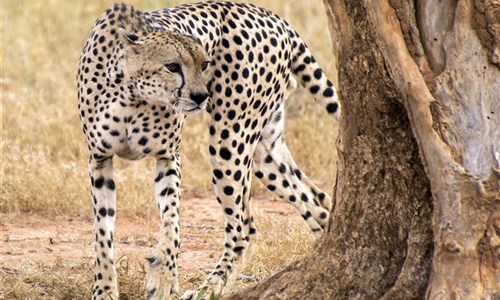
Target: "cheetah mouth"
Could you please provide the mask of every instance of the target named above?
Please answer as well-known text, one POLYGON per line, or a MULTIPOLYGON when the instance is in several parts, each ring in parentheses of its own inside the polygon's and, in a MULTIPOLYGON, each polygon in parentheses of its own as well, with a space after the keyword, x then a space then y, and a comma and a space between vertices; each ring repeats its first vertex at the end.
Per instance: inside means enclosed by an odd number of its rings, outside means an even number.
POLYGON ((200 111, 204 110, 204 104, 203 107, 199 106, 197 106, 193 108, 187 109, 183 109, 182 112, 186 114, 194 114, 200 111))
POLYGON ((176 111, 187 114, 194 114, 205 109, 207 102, 204 102, 200 104, 196 104, 192 101, 188 99, 179 97, 174 101, 173 106, 176 111))

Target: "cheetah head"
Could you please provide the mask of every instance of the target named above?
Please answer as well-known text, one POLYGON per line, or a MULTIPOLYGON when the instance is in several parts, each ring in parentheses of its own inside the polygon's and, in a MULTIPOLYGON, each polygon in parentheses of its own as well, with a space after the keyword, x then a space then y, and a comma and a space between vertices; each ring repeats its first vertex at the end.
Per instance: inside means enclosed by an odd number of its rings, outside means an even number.
POLYGON ((191 37, 179 35, 171 32, 164 32, 154 31, 142 37, 120 30, 122 36, 124 48, 124 59, 122 66, 125 81, 128 81, 127 85, 132 87, 134 93, 144 100, 153 103, 168 103, 177 111, 188 114, 192 114, 205 109, 210 96, 207 85, 211 77, 209 60, 202 46, 191 37))

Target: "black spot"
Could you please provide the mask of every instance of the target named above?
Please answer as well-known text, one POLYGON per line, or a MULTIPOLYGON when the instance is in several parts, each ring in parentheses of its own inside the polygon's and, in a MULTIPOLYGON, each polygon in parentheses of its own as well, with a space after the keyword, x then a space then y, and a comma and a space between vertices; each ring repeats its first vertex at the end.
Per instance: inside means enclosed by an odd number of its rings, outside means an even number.
POLYGON ((270 72, 269 72, 266 77, 266 82, 270 82, 272 79, 272 75, 274 75, 270 72))
POLYGON ((242 43, 242 41, 240 37, 236 35, 233 37, 233 40, 236 44, 241 45, 242 43))
POLYGON ((106 184, 107 188, 111 190, 115 190, 115 184, 113 180, 114 179, 109 179, 111 180, 108 180, 106 184))
POLYGON ((298 73, 304 71, 306 67, 306 65, 302 64, 300 64, 294 71, 294 73, 298 73))
POLYGON ((221 138, 223 139, 227 139, 229 136, 229 131, 226 129, 224 129, 221 133, 221 138))
POLYGON ((236 72, 236 71, 231 74, 231 79, 234 81, 238 80, 239 75, 238 72, 236 72))
POLYGON ((98 212, 99 212, 99 213, 102 217, 106 217, 107 213, 107 211, 105 207, 101 207, 98 212))
POLYGON ((238 60, 243 60, 244 58, 244 54, 239 50, 236 51, 236 56, 238 60))
POLYGON ((105 180, 103 176, 100 177, 94 181, 94 187, 98 189, 102 188, 102 187, 104 184, 105 180))
POLYGON ((236 23, 234 21, 230 20, 229 19, 228 23, 231 28, 236 29, 237 27, 236 23))
POLYGON ((216 154, 216 151, 214 147, 213 146, 209 146, 209 151, 212 156, 216 154))
POLYGON ((225 91, 225 95, 226 97, 230 97, 232 94, 232 89, 228 87, 227 87, 225 91))
POLYGON ((306 194, 304 193, 302 193, 301 198, 302 201, 304 202, 308 202, 309 199, 308 198, 306 194))
POLYGON ((167 187, 159 194, 162 196, 168 195, 167 196, 171 195, 175 193, 175 189, 173 188, 167 187))
POLYGON ((244 68, 242 72, 242 76, 245 78, 248 78, 250 73, 249 72, 248 68, 244 68))
POLYGON ((220 113, 216 113, 214 116, 214 120, 216 121, 220 121, 222 118, 221 114, 220 113))
POLYGON ((145 146, 147 144, 148 140, 149 139, 145 136, 143 136, 143 138, 142 136, 138 142, 140 145, 145 146))
POLYGON ((319 217, 322 219, 326 219, 328 216, 329 215, 325 212, 321 212, 323 213, 320 213, 319 217))
POLYGON ((218 179, 221 179, 223 176, 223 174, 220 170, 216 169, 213 171, 214 176, 218 179))
POLYGON ((223 190, 224 190, 224 194, 228 196, 232 195, 234 191, 234 188, 230 186, 225 186, 223 190))
POLYGON ((317 79, 320 79, 322 77, 322 73, 323 73, 321 69, 319 68, 317 69, 316 69, 314 73, 314 77, 317 79))
POLYGON ((237 84, 235 88, 238 94, 239 92, 239 94, 243 93, 244 89, 244 88, 241 84, 237 84))
POLYGON ((226 160, 230 160, 232 156, 231 152, 225 147, 222 147, 220 150, 219 154, 221 157, 222 158, 226 160))
POLYGON ((258 100, 254 102, 253 107, 254 109, 258 109, 261 103, 261 102, 262 101, 258 100))
POLYGON ((275 38, 271 38, 270 40, 272 45, 275 47, 277 46, 277 40, 275 38))
POLYGON ((319 91, 320 87, 316 85, 314 85, 310 87, 310 92, 313 94, 315 94, 319 91))
POLYGON ((240 125, 237 123, 233 125, 233 131, 236 133, 238 133, 240 129, 240 125))
POLYGON ((238 154, 242 154, 244 151, 245 147, 243 143, 241 143, 238 147, 238 148, 237 150, 238 154))
POLYGON ((322 203, 324 201, 326 197, 325 193, 320 193, 318 196, 319 199, 322 203))
POLYGON ((330 113, 335 113, 338 109, 338 104, 336 103, 329 103, 326 108, 329 114, 330 113))
POLYGON ((104 148, 109 149, 113 148, 112 147, 112 145, 108 142, 106 140, 102 140, 101 143, 102 144, 104 148))
POLYGON ((226 207, 225 212, 227 215, 232 215, 233 214, 233 210, 231 208, 227 208, 226 207))
POLYGON ((326 97, 332 97, 334 94, 334 92, 332 88, 328 88, 323 92, 323 96, 326 97))

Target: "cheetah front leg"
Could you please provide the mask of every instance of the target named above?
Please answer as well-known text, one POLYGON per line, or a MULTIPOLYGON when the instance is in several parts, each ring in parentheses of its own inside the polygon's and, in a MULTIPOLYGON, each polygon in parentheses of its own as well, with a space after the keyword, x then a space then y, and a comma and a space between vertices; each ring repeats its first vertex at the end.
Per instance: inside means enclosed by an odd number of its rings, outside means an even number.
POLYGON ((95 244, 96 259, 94 270, 94 281, 92 299, 98 300, 105 299, 119 299, 116 269, 113 257, 113 236, 114 232, 116 199, 115 186, 113 179, 113 168, 112 157, 96 159, 91 155, 89 161, 89 170, 91 185, 94 220, 95 244))
POLYGON ((155 179, 155 194, 160 214, 161 222, 157 245, 152 254, 148 259, 150 266, 150 270, 149 279, 147 283, 147 299, 166 299, 173 294, 178 294, 179 290, 177 266, 177 260, 180 246, 179 223, 179 212, 181 163, 179 155, 174 155, 170 157, 162 157, 157 160, 157 169, 155 179))
MULTIPOLYGON (((250 199, 250 193, 252 174, 252 157, 255 150, 255 145, 245 142, 246 136, 235 137, 229 141, 222 141, 214 134, 210 139, 210 149, 213 174, 213 182, 218 202, 223 210, 225 218, 225 228, 224 247, 220 260, 205 281, 197 291, 187 291, 181 299, 208 299, 212 293, 219 295, 224 287, 230 275, 237 273, 242 264, 242 258, 249 253, 250 239, 256 232, 254 221, 251 214, 250 199), (202 291, 205 290, 205 296, 200 298, 202 291), (240 145, 234 148, 233 144, 240 145)), ((253 133, 247 133, 250 137, 253 133)))

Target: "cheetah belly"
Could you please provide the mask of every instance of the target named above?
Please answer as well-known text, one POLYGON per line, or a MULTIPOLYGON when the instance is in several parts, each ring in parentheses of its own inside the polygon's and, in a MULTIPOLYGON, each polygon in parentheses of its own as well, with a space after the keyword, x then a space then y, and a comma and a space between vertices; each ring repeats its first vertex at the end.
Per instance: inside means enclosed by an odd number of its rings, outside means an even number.
POLYGON ((125 143, 121 148, 117 150, 116 155, 124 159, 131 160, 138 160, 144 158, 146 155, 141 152, 134 149, 130 147, 128 143, 125 143))

